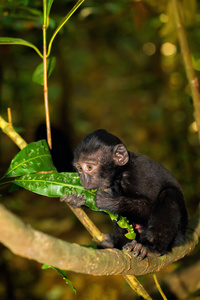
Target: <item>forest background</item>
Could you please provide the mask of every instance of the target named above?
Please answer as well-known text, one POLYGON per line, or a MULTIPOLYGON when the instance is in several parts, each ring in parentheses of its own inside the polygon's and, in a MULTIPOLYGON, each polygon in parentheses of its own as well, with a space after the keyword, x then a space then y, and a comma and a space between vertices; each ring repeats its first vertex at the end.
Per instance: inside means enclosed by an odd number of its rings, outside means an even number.
MULTIPOLYGON (((183 189, 189 214, 193 215, 199 203, 200 181, 198 174, 200 170, 199 143, 194 121, 192 99, 178 43, 170 1, 147 0, 143 1, 93 1, 87 0, 83 4, 62 29, 51 50, 56 59, 55 68, 49 80, 49 93, 50 115, 52 127, 53 155, 54 162, 59 171, 71 171, 70 162, 74 148, 86 134, 98 128, 104 128, 121 138, 130 151, 144 154, 161 163, 172 172, 181 184, 183 189)), ((69 273, 70 279, 76 288, 79 296, 74 295, 72 291, 53 270, 42 270, 38 263, 15 256, 1 244, 0 273, 0 299, 95 299, 133 299, 133 292, 121 276, 99 277, 69 273)), ((0 47, 0 114, 7 119, 7 107, 11 107, 13 124, 28 143, 45 137, 45 119, 42 87, 32 81, 32 76, 41 59, 31 48, 19 46, 4 45, 0 47)), ((35 228, 68 241, 89 245, 92 239, 69 209, 55 199, 38 196, 23 190, 10 194, 4 190, 3 204, 35 228)), ((0 1, 0 36, 21 38, 36 44, 38 48, 42 48, 42 1, 0 1)), ((194 68, 198 78, 200 67, 200 13, 198 1, 182 1, 181 13, 186 31, 194 68)), ((157 277, 165 281, 174 297, 180 298, 190 294, 190 298, 200 296, 197 286, 193 287, 188 277, 188 287, 179 291, 177 287, 170 286, 173 271, 183 272, 182 267, 197 266, 199 262, 198 251, 190 256, 160 272, 157 277)), ((16 146, 5 134, 0 133, 0 173, 5 172, 11 160, 19 150, 16 146)), ((66 12, 74 5, 74 1, 55 0, 51 10, 50 32, 54 30, 66 12)), ((103 233, 112 230, 112 224, 106 216, 100 213, 88 212, 103 233)), ((149 292, 153 292, 151 274, 139 278, 149 292)))

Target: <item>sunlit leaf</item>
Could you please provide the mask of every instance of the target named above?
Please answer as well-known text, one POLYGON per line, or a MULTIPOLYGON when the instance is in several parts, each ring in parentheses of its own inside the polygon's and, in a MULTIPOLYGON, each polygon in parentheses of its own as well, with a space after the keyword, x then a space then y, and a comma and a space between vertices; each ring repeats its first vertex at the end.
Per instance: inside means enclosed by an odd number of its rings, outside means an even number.
MULTIPOLYGON (((41 63, 41 65, 40 63, 36 69, 33 74, 32 81, 38 84, 42 85, 44 84, 43 67, 43 63, 41 63)), ((52 57, 47 59, 47 77, 49 78, 54 68, 56 63, 56 58, 54 57, 52 57)))
POLYGON ((11 163, 4 177, 13 177, 44 171, 56 171, 56 169, 53 163, 49 149, 45 140, 40 140, 42 141, 34 142, 29 144, 17 154, 11 162, 11 163))
POLYGON ((50 268, 58 272, 66 282, 72 289, 75 294, 77 294, 76 290, 73 285, 71 281, 69 280, 65 271, 61 270, 58 268, 45 264, 42 266, 42 269, 48 269, 50 268))
POLYGON ((95 191, 85 190, 81 184, 80 179, 77 175, 77 173, 61 173, 53 172, 55 173, 41 174, 30 174, 18 177, 11 182, 22 187, 28 190, 38 194, 50 197, 61 197, 65 195, 78 195, 76 196, 82 195, 87 199, 88 203, 93 203, 95 200, 95 191))

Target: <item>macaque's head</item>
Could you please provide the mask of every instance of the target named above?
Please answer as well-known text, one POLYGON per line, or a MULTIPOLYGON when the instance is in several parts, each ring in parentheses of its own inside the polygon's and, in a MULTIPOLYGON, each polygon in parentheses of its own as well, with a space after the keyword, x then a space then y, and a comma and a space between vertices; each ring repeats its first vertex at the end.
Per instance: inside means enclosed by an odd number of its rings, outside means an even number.
POLYGON ((128 151, 122 142, 116 137, 105 130, 99 129, 90 134, 84 138, 77 148, 74 154, 74 165, 79 173, 81 182, 85 189, 103 189, 107 188, 111 186, 115 177, 120 171, 122 167, 128 163, 129 159, 128 151))

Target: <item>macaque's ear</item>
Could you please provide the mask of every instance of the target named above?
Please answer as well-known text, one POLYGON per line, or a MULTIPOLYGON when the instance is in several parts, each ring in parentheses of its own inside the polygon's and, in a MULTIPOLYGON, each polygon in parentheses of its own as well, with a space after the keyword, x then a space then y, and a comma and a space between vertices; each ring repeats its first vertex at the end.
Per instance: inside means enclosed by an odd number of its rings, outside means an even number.
POLYGON ((128 152, 126 148, 123 144, 119 144, 115 146, 113 150, 113 158, 116 164, 117 165, 122 166, 126 164, 129 160, 129 157, 128 152))

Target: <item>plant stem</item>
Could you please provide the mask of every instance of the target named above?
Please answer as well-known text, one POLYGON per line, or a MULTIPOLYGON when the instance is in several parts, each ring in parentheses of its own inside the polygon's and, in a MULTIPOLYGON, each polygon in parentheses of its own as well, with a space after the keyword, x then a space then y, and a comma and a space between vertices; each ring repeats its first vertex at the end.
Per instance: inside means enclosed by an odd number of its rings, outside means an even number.
POLYGON ((149 300, 153 300, 150 296, 146 291, 144 288, 134 275, 123 275, 123 276, 132 289, 139 295, 143 297, 144 299, 149 300))
POLYGON ((14 129, 12 125, 13 124, 11 124, 7 122, 0 116, 0 127, 4 133, 8 135, 20 149, 22 149, 27 146, 27 144, 22 138, 14 129))
POLYGON ((199 142, 200 140, 200 101, 199 84, 193 68, 191 57, 188 45, 185 32, 181 21, 177 0, 172 0, 173 10, 176 25, 177 29, 178 37, 182 54, 184 62, 186 74, 188 79, 192 95, 194 108, 194 115, 197 126, 198 132, 199 142))
POLYGON ((49 105, 48 96, 48 92, 47 73, 47 57, 46 42, 46 38, 47 20, 47 4, 45 0, 43 0, 43 13, 44 15, 43 20, 44 18, 43 31, 43 69, 44 87, 44 99, 45 111, 46 119, 47 137, 47 141, 50 149, 52 149, 51 131, 50 122, 49 105))
POLYGON ((167 300, 167 298, 162 290, 160 285, 158 281, 155 272, 153 275, 154 280, 158 290, 159 291, 161 295, 164 300, 167 300))
POLYGON ((80 208, 75 208, 71 207, 68 203, 68 205, 71 209, 73 212, 84 226, 87 230, 92 236, 95 242, 100 242, 104 240, 104 234, 100 232, 98 228, 95 225, 90 219, 84 211, 80 208))

